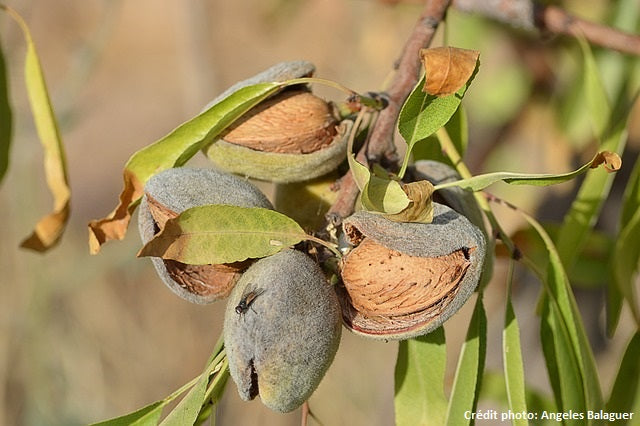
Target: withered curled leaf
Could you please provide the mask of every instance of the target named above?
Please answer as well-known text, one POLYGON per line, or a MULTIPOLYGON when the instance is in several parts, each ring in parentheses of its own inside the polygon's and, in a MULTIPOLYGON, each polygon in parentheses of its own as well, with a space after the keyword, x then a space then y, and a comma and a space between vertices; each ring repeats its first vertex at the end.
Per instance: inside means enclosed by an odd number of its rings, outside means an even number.
POLYGON ((608 173, 612 173, 618 171, 622 165, 622 161, 620 157, 617 153, 609 151, 602 151, 597 154, 592 161, 590 168, 596 168, 601 165, 603 165, 603 167, 608 173))
POLYGON ((430 95, 439 96, 447 96, 455 93, 467 83, 474 73, 476 68, 479 56, 479 51, 450 47, 439 47, 435 48, 422 49, 420 54, 425 70, 425 84, 423 90, 430 95))

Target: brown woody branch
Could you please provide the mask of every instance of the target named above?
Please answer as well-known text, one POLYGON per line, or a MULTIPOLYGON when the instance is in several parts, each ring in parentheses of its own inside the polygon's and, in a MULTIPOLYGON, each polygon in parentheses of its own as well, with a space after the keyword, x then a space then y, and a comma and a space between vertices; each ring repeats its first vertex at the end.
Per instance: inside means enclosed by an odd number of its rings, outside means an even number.
POLYGON ((515 27, 531 30, 535 29, 561 35, 568 35, 574 37, 581 36, 593 44, 626 53, 640 56, 640 36, 579 18, 556 6, 548 5, 542 5, 532 0, 454 0, 453 6, 460 11, 479 14, 515 27))
MULTIPOLYGON (((419 50, 429 46, 439 24, 444 18, 446 11, 450 4, 451 0, 427 0, 420 16, 411 34, 404 47, 400 58, 395 65, 396 72, 388 91, 388 106, 380 113, 370 136, 369 142, 358 154, 358 159, 362 160, 366 159, 374 162, 384 160, 389 163, 395 163, 397 159, 393 138, 395 131, 395 124, 402 105, 417 82, 420 72, 420 65, 419 50)), ((358 190, 350 170, 342 177, 337 201, 332 206, 327 215, 330 222, 337 224, 344 218, 351 214, 358 194, 358 190)))

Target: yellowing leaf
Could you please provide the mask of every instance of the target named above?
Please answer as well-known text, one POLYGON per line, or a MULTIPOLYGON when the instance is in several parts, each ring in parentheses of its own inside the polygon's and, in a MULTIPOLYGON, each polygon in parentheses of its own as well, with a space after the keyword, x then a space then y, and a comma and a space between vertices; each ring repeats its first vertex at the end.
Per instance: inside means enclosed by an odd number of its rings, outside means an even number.
POLYGON ((124 238, 133 211, 143 193, 144 185, 151 176, 163 170, 182 165, 213 139, 230 124, 254 106, 287 84, 288 83, 264 83, 243 87, 192 119, 184 123, 159 140, 135 153, 128 161, 123 172, 124 186, 117 206, 107 217, 89 222, 89 245, 91 254, 97 254, 101 245, 110 240, 120 240, 124 238))
POLYGON ((185 210, 178 216, 167 221, 163 230, 159 233, 140 250, 138 256, 152 256, 176 260, 183 263, 199 265, 230 263, 244 260, 248 258, 259 258, 274 254, 307 238, 307 235, 297 223, 283 214, 265 208, 250 208, 226 205, 204 205, 185 210))
POLYGON ((479 56, 479 51, 450 47, 440 47, 436 48, 422 49, 420 53, 425 70, 425 83, 423 91, 431 95, 438 96, 446 96, 454 93, 464 86, 471 77, 475 71, 479 56))
POLYGON ((23 32, 27 47, 25 62, 25 83, 37 133, 44 150, 44 166, 47 183, 54 199, 53 211, 39 220, 32 234, 20 243, 22 247, 42 252, 47 250, 56 244, 62 235, 69 217, 70 209, 70 191, 68 180, 64 147, 62 142, 37 53, 28 27, 20 15, 13 9, 4 5, 0 5, 0 9, 8 13, 18 24, 23 32))
POLYGON ((509 184, 516 185, 547 186, 562 183, 575 178, 580 175, 585 173, 592 168, 596 168, 601 164, 609 172, 615 171, 621 166, 621 161, 617 154, 607 151, 603 151, 596 154, 592 160, 582 166, 578 169, 571 172, 559 174, 535 174, 508 172, 497 172, 477 175, 467 179, 443 183, 436 186, 434 190, 457 186, 469 191, 479 191, 497 182, 502 181, 509 184))
MULTIPOLYGON (((364 208, 369 211, 390 214, 395 214, 399 213, 409 205, 410 201, 400 185, 397 181, 387 178, 383 178, 371 173, 367 167, 357 161, 352 153, 348 155, 348 161, 356 183, 361 192, 361 201, 364 208)), ((381 173, 380 168, 377 173, 381 173)))

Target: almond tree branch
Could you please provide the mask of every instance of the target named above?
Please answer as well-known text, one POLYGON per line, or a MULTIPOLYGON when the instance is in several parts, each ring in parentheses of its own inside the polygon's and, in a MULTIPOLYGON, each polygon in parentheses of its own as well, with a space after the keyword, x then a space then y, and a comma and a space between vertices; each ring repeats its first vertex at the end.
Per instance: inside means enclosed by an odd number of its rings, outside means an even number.
MULTIPOLYGON (((403 49, 400 58, 394 66, 396 72, 388 91, 388 106, 381 111, 371 132, 369 142, 358 154, 357 158, 396 164, 397 158, 393 138, 395 131, 395 125, 402 105, 417 82, 420 72, 420 63, 419 50, 429 46, 439 24, 444 18, 446 11, 452 0, 427 0, 419 18, 412 32, 403 49)), ((358 190, 350 170, 341 178, 338 198, 327 214, 329 221, 335 225, 339 224, 341 220, 352 213, 358 190)))
POLYGON ((539 30, 555 34, 568 35, 574 37, 581 36, 593 44, 626 53, 640 56, 640 36, 632 34, 607 26, 585 20, 574 16, 559 7, 551 5, 543 5, 533 0, 454 0, 454 7, 460 11, 479 14, 515 27, 531 30, 539 30))

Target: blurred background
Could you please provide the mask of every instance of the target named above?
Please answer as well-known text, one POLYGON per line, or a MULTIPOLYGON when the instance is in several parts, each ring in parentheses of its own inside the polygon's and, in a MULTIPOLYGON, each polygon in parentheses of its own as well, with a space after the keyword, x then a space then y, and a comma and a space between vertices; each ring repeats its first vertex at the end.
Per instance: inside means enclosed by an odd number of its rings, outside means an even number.
MULTIPOLYGON (((177 2, 101 0, 4 0, 26 19, 36 44, 65 142, 72 189, 72 216, 62 243, 44 256, 17 248, 51 204, 42 173, 42 155, 29 110, 22 76, 25 45, 18 27, 4 15, 0 15, 0 35, 10 77, 10 92, 15 118, 10 168, 0 190, 0 425, 79 425, 121 415, 162 398, 200 373, 221 331, 224 302, 198 307, 176 297, 158 279, 149 261, 134 257, 140 246, 135 220, 125 241, 108 243, 97 257, 88 255, 86 223, 111 212, 122 185, 121 170, 131 154, 197 114, 210 99, 232 84, 282 60, 306 59, 316 63, 318 76, 335 80, 360 92, 381 88, 420 12, 420 3, 365 0, 192 0, 177 2)), ((589 122, 579 100, 580 54, 571 40, 513 30, 478 17, 450 12, 446 34, 449 45, 480 50, 482 66, 465 100, 470 120, 470 146, 466 161, 474 173, 499 170, 561 173, 587 161, 595 150, 589 122)), ((389 425, 393 423, 393 374, 397 344, 367 341, 345 331, 337 358, 310 402, 311 409, 323 425, 389 425)), ((595 351, 605 394, 609 391, 623 348, 633 330, 626 310, 616 337, 607 340, 602 332, 604 289, 596 281, 575 289, 595 351)), ((522 272, 513 291, 521 327, 526 374, 531 387, 549 392, 534 310, 539 284, 522 272)), ((575 182, 551 188, 491 187, 491 191, 546 221, 560 221, 572 198, 575 182)), ((219 424, 299 425, 300 413, 274 414, 257 402, 241 402, 231 381, 217 410, 219 424)), ((489 323, 488 371, 501 371, 501 326, 504 315, 506 261, 498 260, 485 300, 489 323)), ((449 376, 451 382, 473 303, 469 304, 445 325, 449 347, 449 376)), ((591 1, 587 11, 578 0, 563 2, 566 8, 587 19, 606 22, 615 1, 591 1)), ((599 227, 604 232, 615 232, 618 206, 625 176, 621 171, 599 227)), ((640 110, 634 108, 625 164, 632 165, 640 145, 640 110)), ((524 224, 509 211, 496 210, 507 231, 516 232, 524 224)), ((317 93, 339 101, 343 94, 319 87, 317 93)), ((192 160, 191 165, 207 165, 203 157, 192 160)), ((435 45, 442 44, 441 30, 435 45)))

